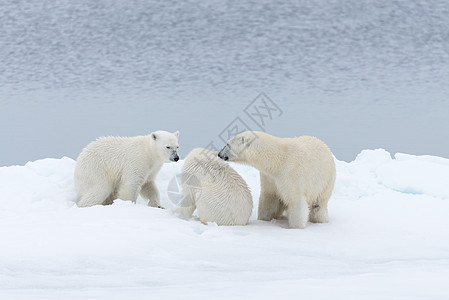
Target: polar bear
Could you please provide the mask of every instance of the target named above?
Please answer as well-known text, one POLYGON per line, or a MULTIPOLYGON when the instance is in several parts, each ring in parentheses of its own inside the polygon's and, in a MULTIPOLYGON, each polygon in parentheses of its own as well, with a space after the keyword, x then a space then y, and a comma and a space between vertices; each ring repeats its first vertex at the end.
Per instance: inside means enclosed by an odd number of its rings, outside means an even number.
POLYGON ((100 138, 86 146, 77 159, 74 175, 74 182, 79 198, 77 205, 81 207, 112 204, 115 199, 129 200, 135 203, 139 194, 149 200, 148 205, 154 207, 160 207, 160 196, 154 180, 165 161, 178 161, 178 140, 179 132, 172 133, 165 131, 156 131, 146 136, 126 137, 106 137, 100 138))
POLYGON ((336 176, 336 169, 332 153, 324 143, 315 137, 306 136, 291 138, 279 138, 263 132, 248 131, 239 134, 230 140, 217 156, 224 160, 247 164, 256 168, 260 171, 261 192, 259 200, 258 215, 258 220, 269 220, 282 218, 285 211, 290 228, 304 228, 309 220, 315 223, 325 223, 329 221, 327 204, 333 190, 336 176))
POLYGON ((211 222, 215 222, 219 225, 229 226, 232 225, 246 225, 251 215, 253 206, 251 193, 246 183, 240 175, 231 167, 222 161, 217 157, 217 153, 203 148, 196 148, 189 153, 185 160, 182 170, 182 200, 179 208, 174 211, 187 217, 191 217, 196 207, 200 221, 204 223, 211 222))

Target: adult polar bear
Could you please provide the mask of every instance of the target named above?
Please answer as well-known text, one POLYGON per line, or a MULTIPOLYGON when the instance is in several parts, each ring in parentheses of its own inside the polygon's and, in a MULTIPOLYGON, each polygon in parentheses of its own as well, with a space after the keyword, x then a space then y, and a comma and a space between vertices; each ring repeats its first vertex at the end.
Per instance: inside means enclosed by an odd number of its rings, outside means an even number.
POLYGON ((136 202, 139 193, 143 197, 149 200, 148 205, 154 207, 160 207, 160 196, 154 180, 165 161, 178 161, 178 140, 179 132, 172 133, 165 131, 156 131, 146 136, 128 137, 106 137, 100 138, 86 146, 78 157, 75 169, 74 180, 79 199, 77 206, 82 207, 111 204, 114 199, 128 200, 136 202))
POLYGON ((182 201, 180 207, 175 210, 176 213, 180 213, 186 217, 191 217, 196 208, 199 219, 204 223, 211 222, 215 222, 219 225, 229 226, 238 225, 246 225, 251 215, 253 206, 251 193, 244 179, 231 167, 217 157, 217 153, 203 148, 196 148, 189 153, 185 160, 182 170, 182 201))
POLYGON ((335 183, 336 171, 334 160, 331 152, 325 144, 315 137, 307 136, 292 138, 278 138, 262 132, 254 132, 248 131, 239 134, 230 140, 218 155, 222 159, 251 165, 260 171, 261 191, 259 202, 258 215, 258 220, 270 220, 274 218, 278 219, 282 217, 284 211, 286 210, 290 228, 304 228, 309 220, 315 223, 324 223, 329 221, 327 205, 335 183))

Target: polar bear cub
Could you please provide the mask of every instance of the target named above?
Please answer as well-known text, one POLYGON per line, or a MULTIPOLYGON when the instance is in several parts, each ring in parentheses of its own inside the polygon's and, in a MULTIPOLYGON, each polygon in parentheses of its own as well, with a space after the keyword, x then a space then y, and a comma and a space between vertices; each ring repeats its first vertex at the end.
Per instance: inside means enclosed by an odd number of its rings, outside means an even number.
POLYGON ((172 133, 165 131, 156 131, 146 136, 126 137, 106 137, 100 138, 86 146, 78 157, 75 168, 74 181, 79 199, 77 206, 82 207, 112 204, 112 201, 118 198, 135 202, 139 194, 149 201, 148 205, 154 207, 160 207, 160 195, 154 181, 157 174, 165 161, 178 161, 178 140, 179 132, 172 133))
POLYGON ((203 148, 196 148, 189 153, 185 160, 182 170, 182 200, 180 206, 175 212, 183 215, 186 217, 191 217, 195 209, 201 222, 205 223, 210 222, 215 222, 219 225, 246 225, 251 215, 253 205, 250 191, 246 183, 240 175, 230 166, 222 161, 217 157, 217 153, 203 148))
POLYGON ((332 193, 336 176, 336 170, 333 155, 327 146, 321 141, 315 137, 307 136, 292 138, 280 138, 261 132, 254 132, 248 131, 239 134, 232 138, 218 154, 222 159, 251 165, 260 171, 261 192, 259 200, 258 215, 258 220, 269 220, 282 218, 285 210, 290 228, 304 228, 309 220, 316 223, 323 223, 328 222, 328 201, 332 193))

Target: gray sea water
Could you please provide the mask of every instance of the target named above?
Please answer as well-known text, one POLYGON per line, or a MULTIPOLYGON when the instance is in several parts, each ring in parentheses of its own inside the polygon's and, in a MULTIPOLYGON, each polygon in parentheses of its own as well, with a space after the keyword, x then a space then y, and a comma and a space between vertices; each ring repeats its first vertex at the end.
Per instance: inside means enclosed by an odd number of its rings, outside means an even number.
POLYGON ((428 154, 449 157, 449 2, 432 0, 382 1, 337 0, 300 1, 229 1, 79 0, 1 0, 0 5, 0 166, 24 163, 39 158, 68 156, 75 158, 86 144, 100 136, 111 135, 134 136, 160 129, 180 132, 181 158, 194 147, 212 145, 220 148, 227 132, 238 127, 261 130, 280 136, 315 135, 327 143, 338 159, 350 161, 363 149, 382 148, 394 153, 428 154), (262 91, 268 98, 256 98, 262 91))

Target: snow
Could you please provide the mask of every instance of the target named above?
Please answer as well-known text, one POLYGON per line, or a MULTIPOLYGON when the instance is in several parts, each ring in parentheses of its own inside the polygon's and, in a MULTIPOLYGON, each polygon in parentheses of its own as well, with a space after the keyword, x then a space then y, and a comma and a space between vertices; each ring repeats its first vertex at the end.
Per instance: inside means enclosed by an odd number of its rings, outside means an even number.
POLYGON ((331 221, 327 224, 309 224, 305 230, 288 229, 286 221, 257 221, 257 201, 260 191, 258 173, 255 169, 242 165, 233 165, 251 187, 255 207, 249 225, 240 227, 220 227, 213 224, 204 225, 195 220, 184 220, 170 212, 175 206, 168 196, 167 186, 181 170, 183 162, 166 164, 156 178, 165 210, 147 207, 142 198, 135 204, 119 200, 112 205, 80 209, 75 205, 76 195, 72 179, 75 161, 67 157, 34 161, 25 165, 0 168, 0 235, 3 241, 0 251, 0 299, 161 299, 250 298, 357 299, 447 299, 449 295, 447 280, 449 276, 449 188, 449 159, 432 156, 417 156, 397 153, 394 157, 384 150, 363 150, 350 164, 337 159, 337 182, 329 207, 331 221))

